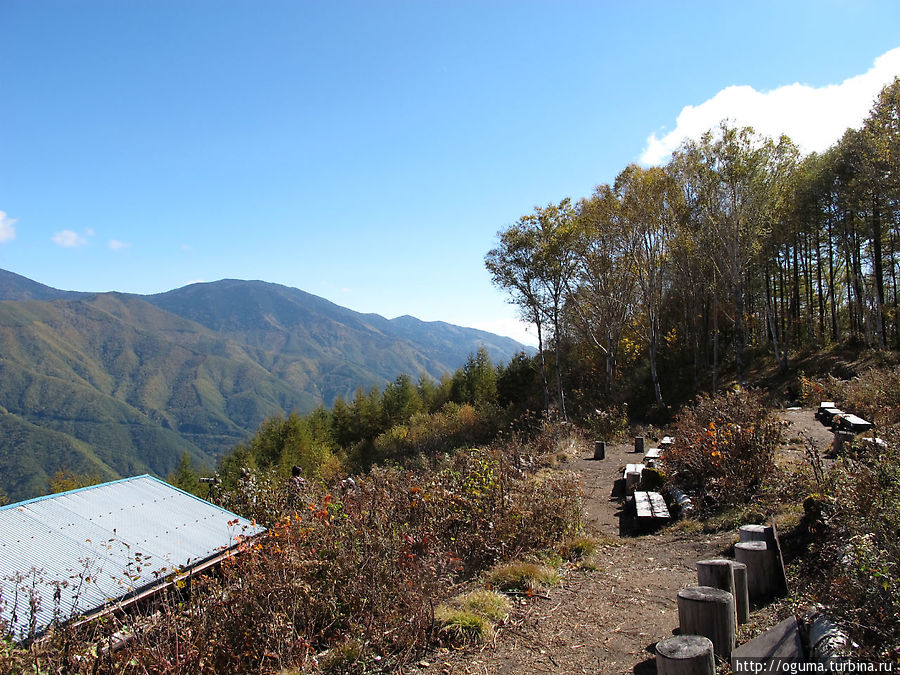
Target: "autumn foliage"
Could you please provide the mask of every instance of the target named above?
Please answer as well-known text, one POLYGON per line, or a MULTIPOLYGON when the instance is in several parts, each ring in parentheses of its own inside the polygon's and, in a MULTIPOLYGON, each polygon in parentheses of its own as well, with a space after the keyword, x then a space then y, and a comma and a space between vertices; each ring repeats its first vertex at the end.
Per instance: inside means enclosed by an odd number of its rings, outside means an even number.
POLYGON ((739 390, 710 395, 703 395, 681 413, 677 422, 674 448, 666 452, 663 463, 669 482, 692 495, 703 513, 720 507, 747 503, 756 496, 775 470, 775 450, 782 437, 783 423, 775 419, 766 406, 762 392, 739 390))
POLYGON ((311 481, 298 496, 278 498, 278 504, 293 504, 272 522, 265 536, 243 542, 242 554, 231 558, 214 573, 171 586, 161 598, 137 611, 79 628, 62 628, 50 639, 27 648, 0 650, 0 672, 232 673, 280 672, 287 668, 349 673, 388 669, 416 657, 438 637, 433 608, 452 593, 456 583, 476 575, 498 561, 556 544, 579 528, 581 503, 576 481, 562 471, 537 471, 516 439, 483 448, 460 451, 426 472, 377 467, 351 485, 327 487, 311 481), (123 647, 109 650, 111 634, 128 635, 123 647))

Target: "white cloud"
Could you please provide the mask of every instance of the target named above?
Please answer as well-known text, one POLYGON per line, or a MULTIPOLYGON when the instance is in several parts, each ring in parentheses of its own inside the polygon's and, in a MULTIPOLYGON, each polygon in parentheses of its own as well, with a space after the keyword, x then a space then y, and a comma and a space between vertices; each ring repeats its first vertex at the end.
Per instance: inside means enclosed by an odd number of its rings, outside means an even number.
POLYGON ((0 210, 0 243, 9 241, 15 238, 16 234, 14 224, 18 221, 16 219, 9 218, 6 212, 0 210))
POLYGON ((109 248, 113 250, 119 250, 132 247, 130 243, 119 241, 120 240, 111 239, 108 243, 109 248))
POLYGON ((68 248, 84 246, 87 242, 86 238, 74 231, 70 230, 64 230, 57 233, 52 237, 52 241, 56 244, 62 247, 68 248))
POLYGON ((900 46, 877 58, 872 68, 864 74, 849 78, 841 83, 817 88, 797 83, 780 87, 767 92, 760 92, 747 85, 727 87, 708 100, 696 106, 685 106, 678 116, 674 130, 659 137, 656 133, 651 134, 641 158, 642 164, 653 165, 663 163, 685 138, 696 139, 723 120, 728 119, 741 126, 752 126, 757 132, 775 138, 785 132, 805 153, 824 151, 836 142, 848 128, 858 128, 866 117, 879 91, 900 74, 900 46))

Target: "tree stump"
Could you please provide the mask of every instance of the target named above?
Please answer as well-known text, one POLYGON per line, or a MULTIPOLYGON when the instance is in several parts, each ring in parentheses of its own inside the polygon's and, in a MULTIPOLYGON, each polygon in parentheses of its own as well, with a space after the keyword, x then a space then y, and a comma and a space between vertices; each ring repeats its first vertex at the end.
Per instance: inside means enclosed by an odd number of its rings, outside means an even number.
POLYGON ((645 452, 644 445, 645 438, 641 436, 639 436, 634 438, 634 452, 643 454, 645 452))
POLYGON ((835 456, 842 454, 844 445, 848 443, 852 443, 856 435, 853 431, 845 431, 839 430, 834 432, 833 443, 833 452, 835 456))
POLYGON ((721 589, 733 594, 737 621, 739 625, 746 623, 749 619, 749 602, 747 584, 746 564, 726 559, 710 559, 697 562, 698 584, 721 589))
MULTIPOLYGON (((697 572, 698 584, 701 586, 708 586, 726 591, 736 598, 734 576, 732 566, 732 561, 725 559, 709 559, 697 562, 697 572)), ((736 601, 734 602, 736 611, 736 601)))
POLYGON ((747 582, 749 599, 754 601, 769 599, 773 594, 777 583, 775 573, 776 565, 775 552, 768 547, 765 541, 738 542, 735 546, 735 557, 737 561, 745 564, 747 568, 747 582))
POLYGON ((763 541, 770 545, 774 543, 774 533, 772 527, 763 525, 754 525, 744 525, 739 528, 739 538, 740 542, 758 541, 763 541))
POLYGON ((715 665, 713 644, 708 637, 697 635, 679 635, 658 642, 656 646, 656 666, 658 675, 715 675, 715 665))
POLYGON ((715 655, 725 659, 729 658, 735 644, 735 611, 733 594, 720 589, 707 586, 696 586, 682 589, 677 596, 680 630, 682 635, 701 635, 709 638, 713 645, 715 655))
POLYGON ((639 485, 641 480, 641 472, 637 471, 626 471, 625 476, 625 484, 626 494, 632 494, 639 485))
POLYGON ((595 441, 593 460, 601 460, 605 459, 605 441, 595 441))

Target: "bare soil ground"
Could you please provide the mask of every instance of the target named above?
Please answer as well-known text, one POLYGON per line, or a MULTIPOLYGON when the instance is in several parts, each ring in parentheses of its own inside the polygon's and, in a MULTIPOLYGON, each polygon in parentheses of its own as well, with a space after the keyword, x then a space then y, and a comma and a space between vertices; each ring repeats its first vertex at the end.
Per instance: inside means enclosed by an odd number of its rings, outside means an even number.
MULTIPOLYGON (((488 644, 464 649, 437 651, 403 672, 433 675, 547 673, 656 673, 654 650, 656 642, 672 635, 678 629, 677 590, 696 583, 696 561, 708 558, 728 556, 738 538, 736 532, 705 534, 670 527, 633 536, 619 530, 623 512, 622 499, 612 494, 615 481, 620 478, 625 464, 640 461, 631 444, 607 445, 605 460, 593 461, 591 448, 577 448, 576 457, 563 468, 574 470, 580 477, 585 499, 584 528, 605 543, 594 557, 596 569, 574 568, 565 573, 563 583, 549 590, 546 595, 520 600, 507 623, 500 627, 494 640, 488 644)), ((801 461, 803 442, 808 439, 823 452, 831 442, 833 435, 813 418, 813 410, 784 411, 780 416, 791 424, 786 432, 785 460, 801 461)), ((766 609, 759 609, 758 621, 767 622, 766 609)))

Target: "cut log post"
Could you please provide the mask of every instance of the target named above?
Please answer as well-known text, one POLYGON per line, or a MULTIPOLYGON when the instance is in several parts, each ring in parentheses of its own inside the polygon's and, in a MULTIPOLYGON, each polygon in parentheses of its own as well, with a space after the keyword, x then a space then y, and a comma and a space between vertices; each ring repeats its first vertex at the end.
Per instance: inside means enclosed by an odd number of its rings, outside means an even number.
MULTIPOLYGON (((710 559, 697 561, 697 573, 698 585, 703 586, 708 586, 721 589, 730 593, 736 597, 734 576, 732 566, 732 561, 725 559, 710 559)), ((737 604, 735 600, 735 613, 737 604)), ((737 612, 735 616, 737 619, 737 612)))
POLYGON ((593 460, 601 460, 605 459, 605 441, 595 441, 593 460))
POLYGON ((625 482, 626 494, 632 494, 639 485, 641 478, 641 471, 625 471, 625 482))
POLYGON ((771 591, 773 595, 787 595, 787 581, 785 573, 774 518, 771 525, 744 525, 739 528, 739 537, 741 542, 764 541, 767 547, 774 555, 774 566, 772 586, 771 591))
POLYGON ((680 631, 684 635, 702 635, 710 639, 713 645, 715 655, 728 660, 735 645, 735 619, 734 598, 732 593, 708 586, 695 586, 679 590, 677 597, 680 631))
POLYGON ((747 582, 749 599, 755 601, 768 599, 773 595, 777 582, 775 574, 776 564, 775 551, 769 549, 765 541, 748 541, 735 544, 735 557, 737 561, 745 564, 747 568, 747 582))
POLYGON ((634 438, 634 452, 643 454, 645 450, 644 449, 644 444, 645 438, 640 436, 634 438))
POLYGON ((838 430, 834 432, 833 441, 833 452, 835 456, 842 454, 844 445, 853 442, 856 436, 855 432, 838 430))
POLYGON ((679 635, 658 642, 656 646, 656 667, 658 675, 715 675, 714 646, 708 637, 697 635, 679 635))
POLYGON ((774 544, 774 533, 770 526, 752 524, 740 526, 739 531, 739 542, 759 541, 763 541, 768 544, 774 544))
POLYGON ((749 619, 749 602, 747 584, 747 568, 745 564, 726 559, 710 559, 697 562, 698 584, 722 589, 733 594, 735 601, 735 611, 738 624, 745 624, 749 619))

